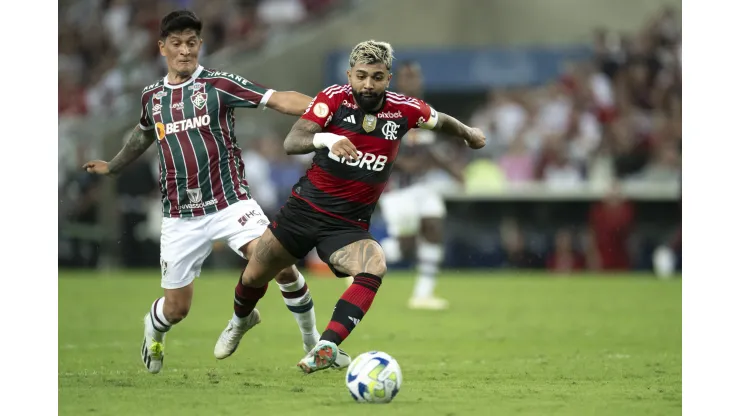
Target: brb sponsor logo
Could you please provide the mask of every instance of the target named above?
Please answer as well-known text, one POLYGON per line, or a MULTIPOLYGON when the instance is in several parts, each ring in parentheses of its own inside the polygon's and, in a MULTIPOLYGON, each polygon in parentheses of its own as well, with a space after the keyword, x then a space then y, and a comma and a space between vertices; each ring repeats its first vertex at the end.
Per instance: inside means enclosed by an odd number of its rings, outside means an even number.
POLYGON ((155 126, 159 140, 164 139, 166 135, 182 132, 209 125, 211 120, 210 115, 206 114, 201 116, 179 121, 164 124, 158 122, 155 126))
POLYGON ((381 171, 385 168, 388 158, 386 155, 377 155, 368 152, 364 153, 358 150, 357 152, 358 156, 358 160, 350 161, 343 157, 341 159, 337 156, 330 152, 328 155, 331 159, 346 165, 377 172, 381 171))

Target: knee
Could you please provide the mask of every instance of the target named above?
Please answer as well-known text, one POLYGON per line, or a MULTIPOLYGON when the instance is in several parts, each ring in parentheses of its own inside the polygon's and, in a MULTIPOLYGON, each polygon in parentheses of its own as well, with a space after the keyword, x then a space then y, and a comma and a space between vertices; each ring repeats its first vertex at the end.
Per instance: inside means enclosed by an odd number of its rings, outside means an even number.
POLYGON ((164 311, 165 317, 169 322, 171 324, 175 324, 185 319, 189 312, 190 308, 190 302, 178 302, 177 300, 173 300, 165 299, 164 311))
POLYGON ((421 236, 428 242, 433 244, 437 244, 442 243, 444 235, 444 227, 443 220, 439 218, 426 218, 422 220, 421 232, 421 236))
POLYGON ((263 273, 258 273, 255 269, 251 267, 252 263, 250 262, 245 269, 242 274, 242 284, 247 287, 258 288, 266 285, 274 276, 270 276, 266 277, 263 273))
POLYGON ((386 261, 385 263, 384 259, 382 262, 378 262, 374 264, 371 266, 367 267, 367 269, 365 272, 376 276, 382 279, 385 275, 387 271, 386 261))
POLYGON ((411 259, 415 256, 416 248, 416 237, 414 236, 410 237, 406 236, 398 238, 401 253, 404 259, 411 259))
POLYGON ((298 274, 294 267, 289 267, 280 271, 275 277, 276 283, 283 285, 293 283, 298 280, 298 274))

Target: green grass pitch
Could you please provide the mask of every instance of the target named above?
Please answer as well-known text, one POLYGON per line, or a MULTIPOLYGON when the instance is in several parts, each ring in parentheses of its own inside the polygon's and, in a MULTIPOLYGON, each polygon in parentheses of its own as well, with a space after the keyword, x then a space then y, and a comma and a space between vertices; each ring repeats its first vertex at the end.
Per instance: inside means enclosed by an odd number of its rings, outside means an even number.
MULTIPOLYGON (((342 347, 353 356, 369 350, 383 350, 400 362, 404 379, 399 396, 389 405, 355 404, 344 387, 344 372, 328 371, 303 376, 295 365, 303 354, 299 330, 273 282, 259 306, 264 321, 246 336, 234 356, 220 362, 213 357, 214 343, 232 313, 233 288, 239 271, 224 272, 206 271, 196 282, 194 303, 189 317, 167 334, 165 367, 159 375, 148 374, 139 359, 143 317, 152 301, 160 294, 158 270, 107 274, 60 272, 59 287, 58 390, 60 415, 303 415, 546 415, 681 415, 681 280, 660 281, 648 276, 584 276, 561 278, 549 275, 444 271, 437 290, 452 302, 450 310, 437 312, 407 310, 406 304, 413 282, 410 272, 389 272, 369 313, 342 347)), ((319 332, 323 329, 344 286, 343 280, 307 277, 315 303, 319 332)))

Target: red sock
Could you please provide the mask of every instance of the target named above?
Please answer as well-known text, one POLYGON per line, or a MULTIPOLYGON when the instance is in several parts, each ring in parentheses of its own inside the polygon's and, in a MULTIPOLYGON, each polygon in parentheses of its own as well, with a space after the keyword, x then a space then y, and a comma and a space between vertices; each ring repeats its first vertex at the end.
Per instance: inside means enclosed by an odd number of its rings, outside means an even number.
POLYGON ((259 288, 255 288, 243 285, 241 275, 235 288, 234 305, 234 312, 237 317, 243 318, 249 315, 254 309, 258 301, 263 297, 267 290, 268 286, 267 284, 259 288))
POLYGON ((338 345, 348 337, 351 332, 361 320, 370 308, 378 289, 382 282, 380 277, 367 273, 360 273, 354 277, 352 285, 346 289, 344 293, 336 305, 330 322, 321 337, 321 340, 327 340, 333 342, 338 345))

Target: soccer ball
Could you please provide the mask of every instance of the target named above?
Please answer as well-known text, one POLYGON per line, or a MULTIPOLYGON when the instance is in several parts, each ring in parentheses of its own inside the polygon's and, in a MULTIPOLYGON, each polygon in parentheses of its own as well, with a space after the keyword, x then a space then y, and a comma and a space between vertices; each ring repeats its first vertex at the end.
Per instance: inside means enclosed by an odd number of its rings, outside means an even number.
POLYGON ((388 354, 380 351, 372 351, 361 354, 354 359, 348 368, 346 375, 346 385, 352 397, 358 402, 381 403, 388 403, 396 396, 400 389, 402 381, 402 374, 398 362, 388 354))

